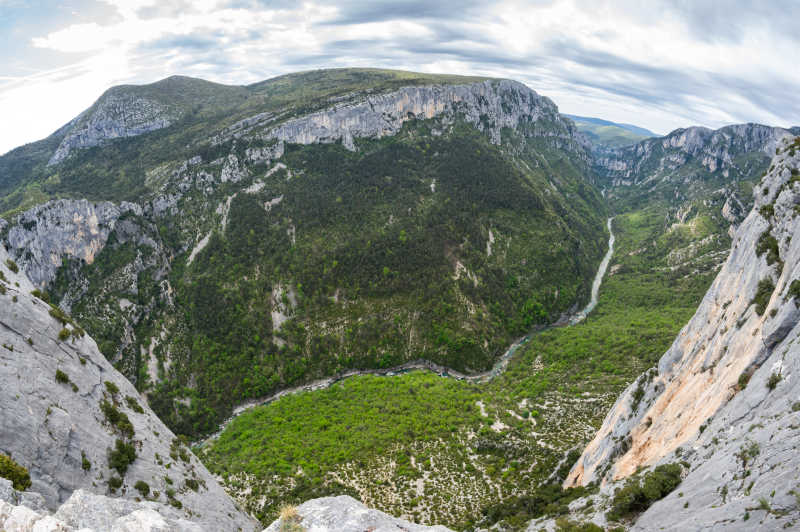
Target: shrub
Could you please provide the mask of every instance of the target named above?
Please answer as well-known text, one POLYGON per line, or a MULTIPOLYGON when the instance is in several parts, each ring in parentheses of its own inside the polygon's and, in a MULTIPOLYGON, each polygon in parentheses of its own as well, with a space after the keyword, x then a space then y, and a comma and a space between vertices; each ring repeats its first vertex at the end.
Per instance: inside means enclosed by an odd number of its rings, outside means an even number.
POLYGON ((751 303, 756 305, 755 311, 760 317, 764 313, 774 290, 775 286, 771 278, 768 277, 759 281, 757 291, 754 297, 751 301, 751 303))
POLYGON ((70 331, 66 328, 62 328, 59 333, 58 337, 60 341, 64 341, 68 339, 70 335, 70 331))
POLYGON ((739 376, 738 381, 738 386, 740 390, 744 390, 749 382, 751 375, 746 372, 744 372, 739 376))
POLYGON ((113 476, 109 479, 108 483, 109 487, 115 490, 121 487, 123 483, 122 479, 117 476, 113 476))
POLYGON ((136 412, 141 414, 145 412, 143 409, 135 398, 131 396, 125 396, 125 400, 129 408, 136 412))
POLYGON ((150 491, 150 487, 149 486, 145 481, 141 480, 139 480, 134 484, 134 488, 138 491, 140 492, 143 497, 147 497, 150 491))
POLYGON ((109 393, 113 395, 118 394, 119 390, 118 386, 114 383, 110 381, 105 381, 105 386, 109 393))
POLYGON ((776 262, 780 261, 779 249, 777 240, 771 235, 771 227, 770 227, 760 235, 756 245, 756 253, 759 257, 766 253, 767 255, 766 260, 768 265, 771 265, 776 262))
POLYGON ((15 274, 19 272, 19 268, 17 264, 11 259, 10 258, 6 260, 6 264, 10 271, 11 271, 15 274))
POLYGON ((81 452, 82 464, 82 468, 84 471, 88 471, 92 468, 91 463, 86 456, 86 455, 84 451, 81 452))
MULTIPOLYGON (((31 293, 31 295, 47 303, 50 303, 50 299, 48 294, 45 292, 38 289, 34 289, 31 293)), ((52 316, 52 312, 51 310, 51 314, 52 316)))
POLYGON ((16 462, 8 456, 0 452, 0 476, 11 481, 14 489, 18 491, 24 491, 31 486, 31 481, 29 473, 27 469, 16 462))
POLYGON ((120 439, 117 439, 113 450, 109 449, 108 455, 109 467, 116 470, 121 476, 124 476, 129 466, 136 458, 136 452, 133 444, 127 443, 120 439))
POLYGON ((611 508, 607 514, 608 519, 614 521, 634 516, 644 511, 657 501, 661 499, 671 492, 680 484, 682 469, 679 464, 665 464, 657 467, 652 471, 644 475, 642 479, 630 479, 625 486, 617 491, 613 498, 611 508))
POLYGON ((185 482, 185 486, 190 489, 196 492, 198 491, 199 487, 197 480, 193 479, 186 479, 185 482))
POLYGON ((58 368, 55 374, 55 380, 60 383, 65 384, 69 383, 70 379, 66 373, 59 369, 58 368))
POLYGON ((786 299, 793 298, 796 306, 796 307, 800 307, 800 280, 793 280, 790 285, 787 294, 786 299))
POLYGON ((779 382, 783 379, 782 378, 781 374, 777 373, 773 373, 770 377, 767 382, 767 386, 770 390, 774 390, 779 382))
POLYGON ((100 405, 101 410, 103 413, 107 422, 114 427, 124 436, 131 438, 133 437, 135 433, 134 428, 128 417, 124 412, 120 412, 116 407, 104 399, 100 405))
POLYGON ((768 221, 773 215, 774 217, 774 208, 773 204, 766 204, 759 208, 759 212, 763 218, 767 219, 768 221))

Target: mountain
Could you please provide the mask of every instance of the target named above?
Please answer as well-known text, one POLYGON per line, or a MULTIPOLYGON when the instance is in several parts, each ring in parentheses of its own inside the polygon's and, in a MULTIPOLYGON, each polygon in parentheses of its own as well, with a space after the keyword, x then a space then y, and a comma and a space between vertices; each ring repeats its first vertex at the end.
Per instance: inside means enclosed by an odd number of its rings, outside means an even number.
MULTIPOLYGON (((191 521, 207 529, 255 530, 255 523, 235 506, 206 468, 148 407, 146 399, 101 355, 92 339, 67 314, 46 302, 0 245, 0 377, 4 383, 0 393, 0 459, 10 460, 27 471, 14 479, 14 489, 0 478, 0 507, 14 501, 29 509, 16 511, 30 521, 30 511, 46 512, 61 507, 58 517, 76 528, 110 529, 112 522, 141 510, 157 513, 176 523, 191 521)), ((11 510, 3 506, 1 523, 11 510)), ((8 521, 3 529, 16 530, 8 521)), ((3 463, 4 477, 8 471, 3 463)))
POLYGON ((16 262, 96 339, 102 352, 147 395, 151 406, 174 431, 191 436, 213 431, 237 403, 351 368, 391 367, 421 357, 463 372, 485 371, 514 339, 587 301, 592 275, 606 248, 605 207, 590 172, 591 156, 585 140, 550 100, 513 81, 363 69, 297 73, 245 87, 229 87, 186 78, 170 78, 147 87, 116 87, 42 146, 58 146, 22 177, 3 174, 0 183, 17 188, 5 198, 9 224, 1 234, 16 262))
POLYGON ((658 135, 644 128, 629 124, 617 123, 597 118, 587 117, 565 114, 565 116, 573 120, 580 132, 586 135, 597 148, 614 148, 628 146, 650 137, 657 137, 658 135))
POLYGON ((778 144, 769 170, 754 191, 755 205, 735 234, 731 252, 696 312, 655 367, 630 384, 607 415, 600 430, 573 467, 565 482, 567 486, 601 482, 609 502, 594 499, 593 520, 604 527, 607 519, 621 516, 635 530, 773 530, 796 527, 800 516, 795 491, 797 484, 797 454, 789 450, 800 435, 797 424, 799 405, 791 381, 799 370, 797 340, 800 333, 800 245, 791 238, 797 233, 798 177, 800 173, 800 139, 787 137, 778 144), (684 470, 676 479, 680 487, 654 492, 652 486, 671 469, 684 470), (644 478, 645 494, 653 492, 646 504, 626 502, 644 478))

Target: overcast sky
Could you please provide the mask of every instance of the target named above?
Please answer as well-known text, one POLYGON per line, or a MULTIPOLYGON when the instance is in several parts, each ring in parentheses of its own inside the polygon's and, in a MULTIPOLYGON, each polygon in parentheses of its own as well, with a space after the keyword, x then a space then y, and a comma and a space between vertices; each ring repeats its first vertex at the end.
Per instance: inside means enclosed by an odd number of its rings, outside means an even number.
POLYGON ((464 0, 357 1, 233 0, 0 0, 0 153, 27 142, 43 138, 89 106, 108 87, 123 83, 148 83, 176 73, 231 84, 246 84, 289 72, 327 67, 366 66, 513 78, 552 98, 563 112, 637 124, 659 133, 690 125, 717 126, 750 121, 782 126, 800 125, 800 70, 798 66, 800 2, 793 0, 677 0, 660 2, 655 0, 484 1, 464 0))

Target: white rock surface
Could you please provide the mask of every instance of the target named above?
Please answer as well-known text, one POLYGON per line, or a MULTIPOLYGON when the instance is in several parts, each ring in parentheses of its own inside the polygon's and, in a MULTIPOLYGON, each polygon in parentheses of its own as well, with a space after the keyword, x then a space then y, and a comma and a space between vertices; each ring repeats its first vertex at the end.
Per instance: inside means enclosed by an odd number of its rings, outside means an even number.
MULTIPOLYGON (((297 507, 297 513, 302 518, 298 523, 308 532, 447 532, 451 530, 441 526, 428 526, 418 525, 405 520, 393 517, 383 512, 368 508, 361 503, 349 496, 337 496, 310 500, 297 507)), ((264 532, 281 532, 281 519, 272 523, 264 532)))
POLYGON ((31 490, 45 497, 37 507, 36 498, 27 494, 9 502, 40 508, 45 505, 52 510, 69 499, 80 506, 74 513, 83 517, 93 514, 84 508, 94 500, 92 493, 107 495, 111 505, 129 505, 142 495, 132 486, 138 481, 145 481, 150 487, 150 498, 163 504, 168 502, 167 489, 175 489, 174 498, 182 504, 181 511, 175 510, 174 518, 190 520, 209 530, 255 530, 255 522, 239 510, 197 458, 187 449, 178 445, 174 435, 147 406, 147 402, 125 378, 111 366, 88 335, 72 335, 59 339, 61 330, 72 333, 74 325, 64 325, 50 313, 52 307, 29 294, 33 286, 21 271, 15 274, 6 262, 9 258, 7 251, 0 245, 0 269, 6 279, 0 299, 0 408, 0 450, 28 469, 33 483, 31 490), (121 488, 111 491, 108 480, 117 473, 108 467, 109 452, 123 436, 107 422, 99 406, 103 400, 115 403, 117 409, 127 415, 135 431, 132 441, 137 455, 124 475, 121 488), (67 383, 57 382, 55 376, 58 369, 70 379, 67 383), (112 395, 107 388, 107 381, 120 390, 112 395), (198 491, 192 490, 185 480, 197 481, 198 491), (127 397, 143 408, 141 414, 133 408, 127 397), (83 466, 84 457, 91 466, 87 471, 83 466), (76 490, 87 490, 76 500, 76 490))
POLYGON ((687 461, 691 470, 678 489, 644 513, 635 524, 635 530, 771 530, 800 527, 800 502, 791 491, 800 492, 800 396, 795 381, 800 378, 800 302, 788 293, 792 282, 800 280, 800 222, 796 209, 800 203, 800 182, 792 180, 800 165, 800 157, 785 140, 767 175, 755 191, 755 206, 736 233, 730 255, 695 314, 659 362, 658 369, 642 376, 621 395, 597 434, 573 468, 564 484, 568 486, 598 481, 606 483, 625 478, 640 468, 667 462, 687 461), (767 231, 776 239, 782 264, 767 264, 767 254, 756 254, 757 243, 767 231), (762 316, 757 314, 752 302, 761 280, 770 279, 775 285, 762 316), (775 215, 759 209, 771 204, 775 215), (638 404, 633 395, 639 390, 642 397, 638 404))

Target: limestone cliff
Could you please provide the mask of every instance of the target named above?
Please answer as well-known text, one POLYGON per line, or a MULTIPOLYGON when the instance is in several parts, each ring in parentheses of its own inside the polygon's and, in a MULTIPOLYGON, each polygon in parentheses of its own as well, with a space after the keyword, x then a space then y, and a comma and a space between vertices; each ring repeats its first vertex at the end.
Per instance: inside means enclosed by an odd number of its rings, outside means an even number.
POLYGON ((0 451, 31 471, 32 491, 40 493, 47 508, 53 510, 79 489, 117 499, 142 499, 172 506, 175 519, 189 520, 208 530, 254 530, 254 522, 239 510, 191 451, 159 420, 133 386, 99 352, 95 343, 68 316, 31 294, 34 286, 9 256, 6 250, 0 245, 0 382, 0 451))
POLYGON ((627 147, 603 151, 596 156, 595 165, 599 173, 615 185, 645 184, 662 180, 680 181, 705 174, 719 172, 725 178, 743 177, 747 175, 751 162, 748 157, 754 153, 761 153, 765 157, 772 157, 781 140, 793 135, 786 129, 755 124, 738 124, 714 130, 702 127, 692 127, 676 130, 663 137, 648 139, 627 147))
POLYGON ((565 486, 584 485, 592 481, 611 482, 629 476, 640 468, 671 461, 685 461, 690 469, 679 490, 651 507, 636 523, 636 529, 649 530, 771 529, 796 526, 800 512, 793 492, 800 484, 796 446, 800 436, 800 403, 793 383, 800 371, 800 241, 795 237, 800 230, 799 141, 788 138, 781 141, 769 171, 754 193, 756 204, 735 235, 730 254, 694 316, 655 368, 643 375, 620 396, 595 437, 569 473, 565 486))
POLYGON ((52 165, 61 162, 75 149, 97 146, 103 142, 115 138, 130 137, 167 127, 178 118, 178 114, 172 109, 157 100, 126 92, 122 86, 108 91, 90 108, 67 125, 68 129, 66 135, 59 145, 48 164, 52 165))

